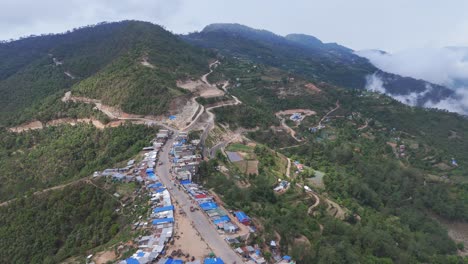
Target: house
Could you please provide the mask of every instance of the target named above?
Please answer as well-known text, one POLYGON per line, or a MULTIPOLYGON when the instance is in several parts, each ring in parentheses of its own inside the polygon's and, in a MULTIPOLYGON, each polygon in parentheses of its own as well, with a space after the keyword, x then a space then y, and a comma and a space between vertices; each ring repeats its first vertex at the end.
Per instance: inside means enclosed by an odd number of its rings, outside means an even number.
POLYGON ((245 225, 250 225, 251 220, 245 213, 241 211, 238 211, 234 213, 239 222, 240 222, 245 225))
POLYGON ((222 264, 226 263, 220 258, 218 257, 215 257, 211 258, 205 258, 204 263, 205 264, 222 264))
POLYGON ((177 173, 176 178, 179 180, 187 180, 191 181, 192 179, 192 173, 189 171, 180 171, 178 172, 177 173))

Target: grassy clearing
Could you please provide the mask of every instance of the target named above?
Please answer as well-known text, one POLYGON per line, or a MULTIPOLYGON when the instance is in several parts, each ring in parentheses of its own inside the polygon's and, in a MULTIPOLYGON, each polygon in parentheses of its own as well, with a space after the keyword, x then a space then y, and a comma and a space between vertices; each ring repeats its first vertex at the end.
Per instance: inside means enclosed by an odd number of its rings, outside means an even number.
POLYGON ((234 144, 230 144, 226 149, 227 151, 238 152, 242 152, 251 153, 253 152, 253 148, 249 146, 244 145, 239 143, 232 143, 234 144))

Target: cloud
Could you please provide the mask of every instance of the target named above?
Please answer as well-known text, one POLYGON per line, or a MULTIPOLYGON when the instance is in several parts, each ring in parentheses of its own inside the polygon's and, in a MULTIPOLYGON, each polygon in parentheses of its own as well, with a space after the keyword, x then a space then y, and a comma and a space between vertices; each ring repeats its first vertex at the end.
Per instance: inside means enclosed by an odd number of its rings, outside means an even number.
POLYGON ((373 50, 361 51, 356 52, 357 55, 367 58, 373 64, 380 69, 384 71, 408 77, 412 77, 418 79, 422 79, 434 83, 446 86, 450 88, 456 88, 461 85, 468 86, 468 48, 458 47, 452 47, 450 48, 429 48, 413 49, 393 54, 385 53, 373 50))
MULTIPOLYGON (((463 114, 468 114, 468 48, 464 47, 448 47, 444 48, 429 48, 413 49, 391 54, 374 50, 360 51, 355 54, 367 58, 375 66, 383 71, 417 79, 421 79, 436 84, 442 85, 455 91, 455 95, 439 102, 428 101, 423 105, 426 107, 442 109, 463 114)), ((411 105, 417 105, 418 100, 431 91, 431 87, 426 86, 426 90, 421 93, 411 93, 407 95, 391 95, 392 97, 401 102, 411 105)), ((379 77, 374 75, 368 77, 366 89, 376 91, 375 83, 379 84, 379 80, 374 79, 379 77)), ((380 86, 377 91, 388 94, 381 79, 380 79, 380 86)))
MULTIPOLYGON (((393 94, 389 93, 385 87, 384 81, 379 77, 377 73, 366 75, 366 90, 383 94, 387 94, 396 100, 402 103, 409 105, 414 106, 418 105, 418 103, 424 96, 432 91, 433 87, 430 85, 426 85, 426 89, 422 92, 418 93, 414 92, 407 94, 393 94)), ((431 104, 424 107, 430 107, 436 104, 431 104)), ((436 106, 432 108, 437 108, 436 106)))
POLYGON ((26 0, 18 0, 14 1, 6 1, 2 2, 0 13, 0 39, 6 39, 33 34, 52 33, 56 33, 63 32, 72 28, 96 23, 104 21, 116 21, 130 19, 135 19, 149 21, 156 23, 163 24, 172 16, 178 12, 184 0, 173 0, 169 1, 159 0, 121 0, 117 1, 109 0, 71 0, 67 1, 55 0, 44 0, 40 1, 26 0))

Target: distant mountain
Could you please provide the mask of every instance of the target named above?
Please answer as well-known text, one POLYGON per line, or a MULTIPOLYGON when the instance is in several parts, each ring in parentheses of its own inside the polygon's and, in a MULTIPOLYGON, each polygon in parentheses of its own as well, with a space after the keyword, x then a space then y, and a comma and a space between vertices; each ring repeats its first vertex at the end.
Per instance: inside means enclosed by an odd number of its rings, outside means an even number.
POLYGON ((182 37, 188 42, 201 47, 215 49, 227 55, 242 57, 305 76, 314 80, 326 82, 341 87, 363 89, 369 85, 369 77, 373 76, 378 78, 385 85, 384 92, 394 96, 406 96, 424 93, 415 100, 416 104, 422 106, 428 101, 437 102, 453 95, 453 91, 443 86, 412 78, 403 77, 379 70, 366 59, 355 54, 353 50, 335 43, 324 43, 315 37, 302 34, 291 34, 283 37, 265 30, 260 30, 237 24, 213 24, 206 27, 201 32, 189 34, 182 37))
POLYGON ((0 122, 5 123, 23 110, 55 93, 73 89, 76 94, 102 100, 106 103, 122 107, 125 111, 142 114, 158 114, 164 112, 172 98, 183 93, 175 84, 176 79, 199 75, 207 70, 208 58, 202 50, 189 45, 161 27, 147 22, 131 21, 124 21, 115 23, 104 23, 73 30, 62 34, 35 36, 0 44, 0 122), (147 61, 147 66, 142 65, 141 61, 147 61))

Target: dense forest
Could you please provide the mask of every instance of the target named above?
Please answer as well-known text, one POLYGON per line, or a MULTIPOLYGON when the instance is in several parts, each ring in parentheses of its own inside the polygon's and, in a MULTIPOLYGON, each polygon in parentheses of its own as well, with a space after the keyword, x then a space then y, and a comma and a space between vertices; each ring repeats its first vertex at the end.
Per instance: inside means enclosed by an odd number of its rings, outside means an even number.
POLYGON ((84 255, 90 249, 105 243, 115 236, 126 222, 125 218, 114 211, 119 204, 115 197, 91 184, 79 183, 60 190, 51 191, 34 197, 20 199, 0 208, 0 235, 2 243, 0 243, 0 262, 5 263, 58 263, 71 256, 84 255))
POLYGON ((94 171, 104 169, 133 156, 150 140, 156 129, 143 126, 130 124, 114 128, 107 128, 101 131, 89 124, 80 124, 76 126, 66 125, 50 127, 42 130, 37 130, 16 134, 2 131, 0 135, 0 169, 2 173, 0 177, 2 184, 0 188, 0 200, 6 200, 31 192, 87 176, 91 175, 94 171))

